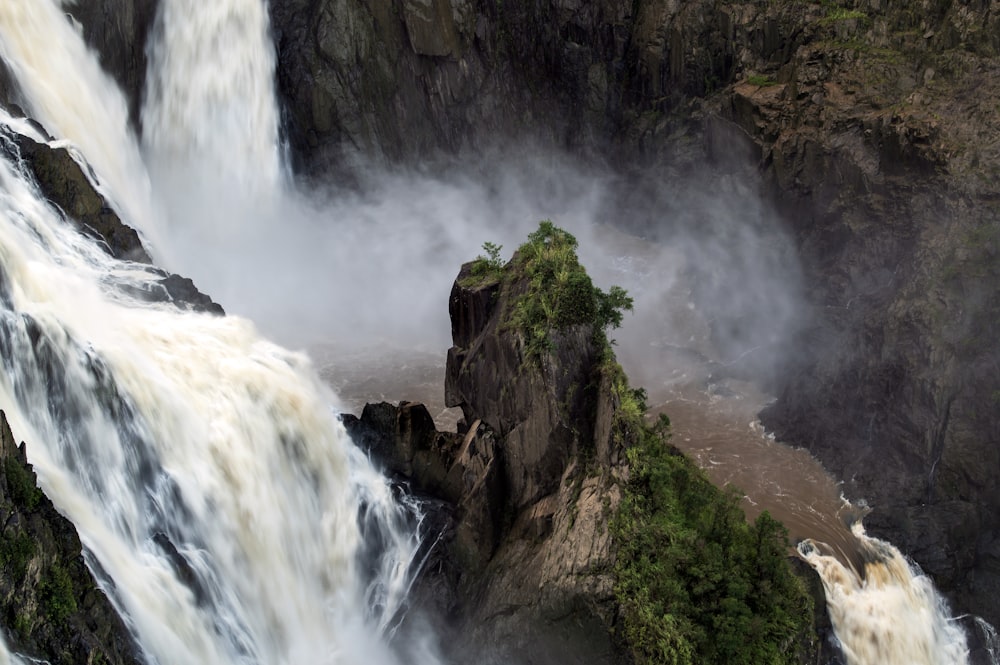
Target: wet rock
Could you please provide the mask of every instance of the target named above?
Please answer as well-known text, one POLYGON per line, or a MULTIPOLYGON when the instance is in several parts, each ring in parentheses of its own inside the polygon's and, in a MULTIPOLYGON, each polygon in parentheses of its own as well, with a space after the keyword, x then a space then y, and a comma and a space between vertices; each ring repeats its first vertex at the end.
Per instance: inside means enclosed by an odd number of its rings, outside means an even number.
MULTIPOLYGON (((119 216, 92 184, 93 173, 89 179, 83 169, 65 148, 54 148, 18 134, 13 137, 15 154, 30 170, 43 194, 63 215, 66 220, 91 237, 106 251, 115 258, 147 264, 151 261, 136 231, 122 222, 119 216)), ((149 266, 147 272, 160 277, 140 287, 122 283, 117 287, 146 301, 171 303, 184 310, 224 314, 223 308, 197 289, 192 280, 149 266)), ((43 127, 38 130, 45 134, 43 127)))
POLYGON ((96 190, 83 170, 65 148, 55 148, 36 142, 28 137, 17 135, 15 139, 19 156, 30 169, 43 194, 58 208, 62 211, 68 221, 98 239, 109 254, 117 258, 147 263, 151 262, 136 231, 122 222, 118 215, 96 190))
POLYGON ((170 274, 157 282, 167 294, 166 300, 183 309, 220 315, 225 313, 222 307, 205 294, 199 291, 192 280, 176 274, 170 274))
POLYGON ((4 62, 0 59, 0 106, 9 109, 12 104, 14 104, 17 98, 17 86, 14 78, 4 62))
POLYGON ((66 12, 81 25, 84 39, 97 53, 102 66, 118 83, 127 98, 133 122, 139 127, 139 114, 146 73, 146 43, 155 17, 158 0, 101 0, 86 2, 77 2, 67 5, 66 12))
POLYGON ((413 482, 417 490, 457 503, 460 498, 459 493, 447 485, 448 471, 454 462, 460 440, 457 435, 437 431, 433 419, 424 404, 403 401, 398 406, 386 402, 365 405, 360 419, 347 413, 341 419, 352 439, 389 473, 404 476, 413 482))
POLYGON ((57 512, 49 500, 37 487, 34 473, 25 456, 25 443, 17 447, 4 415, 0 412, 0 523, 0 563, 4 571, 0 578, 0 608, 7 631, 6 640, 11 650, 58 665, 75 665, 80 663, 139 664, 141 660, 130 634, 85 565, 80 541, 74 526, 57 512))

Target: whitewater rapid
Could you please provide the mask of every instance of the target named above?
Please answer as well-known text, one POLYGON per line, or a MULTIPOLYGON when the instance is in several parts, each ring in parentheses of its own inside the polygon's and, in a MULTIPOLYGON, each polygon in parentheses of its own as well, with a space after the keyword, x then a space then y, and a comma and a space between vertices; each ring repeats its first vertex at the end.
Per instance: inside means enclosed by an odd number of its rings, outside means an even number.
POLYGON ((865 562, 863 570, 855 570, 834 556, 822 553, 820 545, 807 539, 798 545, 798 553, 820 574, 826 595, 829 614, 841 648, 850 665, 961 665, 969 662, 969 651, 965 629, 952 616, 946 602, 935 589, 931 580, 914 564, 908 561, 899 550, 890 544, 867 535, 859 521, 852 526, 865 562))
MULTIPOLYGON (((145 302, 134 294, 157 289, 158 272, 146 266, 116 260, 69 226, 45 199, 18 158, 14 131, 27 132, 43 143, 48 139, 4 113, 0 120, 5 159, 0 160, 0 350, 0 399, 18 436, 25 439, 42 488, 79 531, 89 562, 151 663, 394 663, 397 659, 387 644, 402 611, 418 563, 420 508, 396 501, 389 483, 351 443, 335 415, 336 399, 315 374, 308 359, 264 341, 248 320, 182 311, 170 305, 145 302)), ((144 162, 127 120, 124 101, 57 5, 49 0, 5 0, 0 7, 0 53, 11 66, 29 110, 60 140, 53 145, 77 147, 93 167, 99 188, 120 205, 126 219, 146 230, 161 232, 144 162)), ((171 45, 193 25, 220 31, 222 17, 258 33, 253 51, 266 41, 266 14, 257 0, 189 5, 161 2, 160 38, 154 47, 155 87, 145 114, 158 160, 191 160, 207 153, 201 136, 181 136, 181 125, 167 122, 181 112, 215 114, 220 101, 207 83, 179 101, 175 72, 197 62, 173 59, 192 44, 171 45)), ((266 118, 250 132, 270 128, 263 152, 227 133, 228 149, 243 150, 247 170, 276 186, 277 122, 266 118)), ((228 75, 253 79, 273 77, 273 55, 248 72, 228 75)), ((273 92, 251 86, 234 92, 273 107, 273 92)), ((243 125, 242 109, 219 123, 243 125)), ((229 58, 227 43, 219 42, 214 56, 229 58)), ((431 654, 410 660, 435 663, 431 654)), ((240 44, 242 30, 226 38, 240 44)))

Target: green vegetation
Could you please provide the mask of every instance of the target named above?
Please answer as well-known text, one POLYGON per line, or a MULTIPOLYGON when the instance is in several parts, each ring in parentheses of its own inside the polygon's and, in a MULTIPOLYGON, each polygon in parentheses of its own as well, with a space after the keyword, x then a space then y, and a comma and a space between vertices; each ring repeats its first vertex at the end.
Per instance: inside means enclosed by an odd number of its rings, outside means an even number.
POLYGON ((866 23, 869 17, 864 11, 850 9, 839 7, 832 7, 828 9, 824 22, 831 22, 856 19, 866 23))
POLYGON ((776 85, 777 81, 773 77, 764 75, 751 75, 747 77, 747 83, 759 87, 767 87, 776 85))
POLYGON ((15 459, 9 459, 4 462, 4 475, 9 495, 15 504, 29 511, 35 510, 42 496, 42 491, 38 488, 31 472, 15 459))
POLYGON ((634 408, 623 410, 620 425, 639 435, 629 451, 630 476, 611 528, 619 550, 615 570, 615 592, 623 613, 622 636, 637 664, 703 664, 748 665, 797 663, 796 639, 810 627, 814 606, 801 581, 792 573, 787 560, 787 535, 784 527, 765 512, 750 526, 738 506, 739 494, 717 489, 693 463, 668 444, 669 421, 664 415, 652 428, 634 417, 634 408))
POLYGON ((38 592, 41 606, 46 615, 55 622, 61 622, 77 610, 72 581, 68 572, 59 563, 54 563, 39 584, 38 592))
POLYGON ((20 582, 24 577, 27 571, 27 565, 29 561, 35 554, 35 541, 23 533, 5 534, 0 541, 0 563, 7 578, 14 582, 20 582))
POLYGON ((500 256, 502 246, 491 242, 485 242, 483 245, 484 255, 480 255, 472 262, 471 271, 471 277, 462 282, 462 286, 471 287, 499 281, 503 275, 504 263, 500 256))
POLYGON ((552 348, 550 333, 577 325, 591 325, 603 348, 609 345, 605 330, 620 327, 623 317, 623 310, 632 310, 632 300, 621 287, 613 286, 606 292, 594 286, 589 276, 579 262, 576 254, 577 242, 575 237, 546 220, 539 223, 539 227, 518 250, 512 260, 515 269, 504 273, 508 288, 524 289, 512 298, 510 311, 506 313, 506 323, 524 334, 527 358, 537 358, 552 348))
MULTIPOLYGON (((739 507, 739 494, 717 489, 696 466, 667 443, 671 421, 663 414, 653 426, 646 422, 647 396, 642 388, 633 389, 615 357, 605 331, 621 325, 624 310, 632 309, 632 301, 619 286, 605 292, 595 287, 576 256, 577 239, 546 219, 503 267, 499 258, 499 246, 488 243, 473 266, 470 281, 499 284, 507 303, 502 325, 523 335, 526 358, 538 357, 552 349, 551 333, 577 325, 591 326, 601 355, 601 376, 609 383, 616 408, 612 430, 617 444, 627 447, 630 470, 619 506, 610 525, 617 552, 614 574, 616 598, 622 610, 621 637, 637 664, 783 665, 797 662, 799 638, 807 635, 813 618, 812 599, 789 566, 787 537, 783 526, 765 513, 750 526, 739 507)), ((583 488, 584 477, 574 478, 571 523, 583 488)))

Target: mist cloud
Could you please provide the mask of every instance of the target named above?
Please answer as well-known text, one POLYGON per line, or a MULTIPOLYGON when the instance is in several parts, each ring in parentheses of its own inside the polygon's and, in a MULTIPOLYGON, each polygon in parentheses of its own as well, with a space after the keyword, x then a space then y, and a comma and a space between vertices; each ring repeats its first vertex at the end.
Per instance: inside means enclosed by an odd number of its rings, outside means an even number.
POLYGON ((200 173, 195 180, 152 171, 170 220, 169 241, 157 251, 171 269, 189 275, 231 313, 251 317, 266 334, 287 345, 302 347, 332 343, 342 354, 369 357, 391 351, 437 353, 442 361, 451 341, 447 308, 449 291, 461 264, 480 254, 485 240, 502 245, 505 260, 542 219, 551 219, 578 237, 582 261, 599 286, 622 285, 635 299, 635 311, 615 334, 619 356, 637 384, 654 386, 682 378, 677 359, 687 357, 701 369, 735 367, 751 372, 773 366, 800 312, 799 272, 791 245, 776 214, 762 202, 753 183, 732 176, 707 173, 681 181, 646 173, 643 184, 561 154, 533 154, 513 149, 506 154, 476 155, 445 165, 406 170, 363 169, 350 187, 247 196, 240 187, 200 173))

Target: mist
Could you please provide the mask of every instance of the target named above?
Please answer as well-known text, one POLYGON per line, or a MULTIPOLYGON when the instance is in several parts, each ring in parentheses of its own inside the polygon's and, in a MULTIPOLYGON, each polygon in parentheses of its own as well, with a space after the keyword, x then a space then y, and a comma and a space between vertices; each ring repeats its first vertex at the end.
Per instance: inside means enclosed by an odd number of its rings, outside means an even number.
MULTIPOLYGON (((451 340, 447 297, 461 265, 481 254, 484 241, 500 244, 505 261, 542 219, 549 219, 577 236, 581 260, 601 289, 620 284, 634 297, 635 309, 613 335, 617 354, 636 383, 652 391, 713 373, 762 374, 773 372, 802 310, 796 254, 778 216, 763 203, 754 181, 707 170, 679 181, 653 173, 629 178, 568 155, 515 145, 503 152, 461 156, 448 163, 393 169, 371 165, 359 168, 349 187, 333 183, 308 191, 289 182, 277 189, 262 185, 248 195, 245 175, 209 173, 186 165, 159 169, 153 160, 150 172, 168 227, 154 253, 170 269, 189 276, 231 313, 252 319, 266 335, 287 346, 313 349, 358 383, 382 372, 394 377, 418 364, 441 370, 451 340)), ((425 399, 402 391, 416 379, 390 378, 401 394, 386 394, 382 388, 361 388, 387 399, 425 399)))

